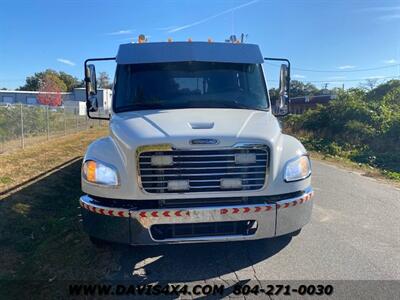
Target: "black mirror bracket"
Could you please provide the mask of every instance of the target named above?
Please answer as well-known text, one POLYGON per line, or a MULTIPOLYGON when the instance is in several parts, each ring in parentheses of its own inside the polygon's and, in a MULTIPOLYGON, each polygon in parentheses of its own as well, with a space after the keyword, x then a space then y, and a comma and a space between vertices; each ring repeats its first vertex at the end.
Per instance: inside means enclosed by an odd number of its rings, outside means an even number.
POLYGON ((110 120, 110 118, 108 117, 100 117, 92 116, 90 113, 93 109, 91 105, 89 104, 91 100, 90 97, 92 96, 88 88, 88 83, 92 82, 90 77, 89 77, 87 73, 88 63, 92 61, 109 61, 114 60, 115 62, 116 57, 109 57, 107 58, 92 58, 85 60, 84 65, 84 78, 86 93, 86 100, 87 114, 88 118, 92 119, 103 120, 110 120))

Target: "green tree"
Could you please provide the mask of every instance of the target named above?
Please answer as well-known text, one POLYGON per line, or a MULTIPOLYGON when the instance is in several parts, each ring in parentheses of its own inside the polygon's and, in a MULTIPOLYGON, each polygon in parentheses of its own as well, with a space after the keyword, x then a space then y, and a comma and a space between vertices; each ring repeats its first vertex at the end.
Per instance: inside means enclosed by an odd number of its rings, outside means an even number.
POLYGON ((368 78, 368 80, 367 78, 363 84, 361 84, 361 88, 362 87, 366 89, 371 91, 375 89, 377 87, 379 79, 377 78, 368 78))
POLYGON ((65 84, 67 88, 67 91, 71 91, 75 88, 82 87, 84 87, 84 82, 82 81, 80 81, 75 77, 62 71, 60 71, 58 76, 65 84))
POLYGON ((39 91, 41 84, 46 78, 50 77, 60 87, 60 91, 63 92, 72 91, 76 87, 83 87, 83 82, 78 80, 77 78, 64 72, 58 72, 54 70, 48 69, 42 72, 38 72, 31 76, 27 77, 25 85, 21 86, 18 90, 31 91, 39 91))
POLYGON ((310 83, 304 83, 300 81, 296 80, 292 80, 290 86, 290 97, 309 96, 316 95, 320 94, 318 88, 314 85, 310 83))
POLYGON ((106 73, 108 72, 99 72, 98 76, 97 81, 98 88, 105 88, 110 89, 111 87, 110 79, 108 74, 106 73))
POLYGON ((368 100, 377 101, 383 98, 385 95, 398 88, 400 88, 400 80, 391 80, 381 84, 367 93, 367 98, 368 100))

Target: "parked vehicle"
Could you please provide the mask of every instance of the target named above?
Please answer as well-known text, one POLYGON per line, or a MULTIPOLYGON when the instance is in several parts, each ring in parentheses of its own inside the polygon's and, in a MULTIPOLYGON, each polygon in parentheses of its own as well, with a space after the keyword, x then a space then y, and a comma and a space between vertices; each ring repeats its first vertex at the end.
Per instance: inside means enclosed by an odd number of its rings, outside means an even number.
POLYGON ((88 116, 92 118, 98 107, 96 97, 96 71, 92 61, 116 60, 116 69, 108 136, 95 141, 88 147, 82 166, 82 189, 85 195, 80 198, 83 214, 84 228, 94 241, 105 240, 136 245, 170 243, 251 240, 298 233, 310 220, 312 209, 311 164, 306 150, 298 140, 282 133, 276 116, 287 114, 287 101, 290 79, 290 64, 287 59, 265 58, 283 62, 280 73, 280 99, 274 108, 270 102, 263 69, 264 59, 258 46, 253 44, 233 43, 189 42, 132 43, 120 45, 117 57, 89 59, 85 62, 85 74, 88 116))

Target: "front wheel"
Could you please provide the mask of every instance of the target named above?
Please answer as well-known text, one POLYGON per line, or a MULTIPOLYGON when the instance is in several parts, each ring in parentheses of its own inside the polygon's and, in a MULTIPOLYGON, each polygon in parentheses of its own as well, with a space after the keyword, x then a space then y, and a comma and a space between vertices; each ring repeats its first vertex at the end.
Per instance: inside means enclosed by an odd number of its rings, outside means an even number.
POLYGON ((106 241, 92 236, 89 236, 89 238, 93 245, 94 245, 99 248, 105 247, 106 246, 110 244, 106 241))
POLYGON ((297 230, 288 234, 288 235, 293 237, 298 236, 301 232, 302 229, 301 228, 297 230))

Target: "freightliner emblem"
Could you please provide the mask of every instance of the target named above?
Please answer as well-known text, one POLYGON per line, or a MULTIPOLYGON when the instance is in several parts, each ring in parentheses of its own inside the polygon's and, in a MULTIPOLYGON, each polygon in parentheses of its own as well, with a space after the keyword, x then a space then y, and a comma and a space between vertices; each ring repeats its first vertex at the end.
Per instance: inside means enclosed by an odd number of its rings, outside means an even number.
POLYGON ((219 144, 219 140, 215 139, 209 139, 203 138, 205 139, 194 139, 190 141, 191 144, 196 145, 212 145, 219 144))

